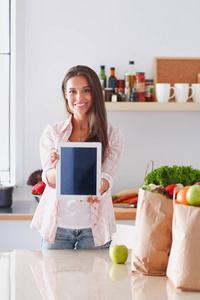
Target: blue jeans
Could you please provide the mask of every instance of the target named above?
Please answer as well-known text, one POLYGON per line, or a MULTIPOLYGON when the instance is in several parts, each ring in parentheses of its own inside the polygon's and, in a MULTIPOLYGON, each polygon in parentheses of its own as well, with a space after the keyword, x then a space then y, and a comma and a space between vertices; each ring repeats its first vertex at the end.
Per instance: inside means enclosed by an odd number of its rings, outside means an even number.
POLYGON ((42 250, 51 249, 61 249, 59 250, 66 249, 109 249, 111 242, 111 241, 101 246, 95 246, 91 228, 81 229, 70 229, 58 227, 55 239, 55 242, 52 244, 47 242, 42 239, 42 250))

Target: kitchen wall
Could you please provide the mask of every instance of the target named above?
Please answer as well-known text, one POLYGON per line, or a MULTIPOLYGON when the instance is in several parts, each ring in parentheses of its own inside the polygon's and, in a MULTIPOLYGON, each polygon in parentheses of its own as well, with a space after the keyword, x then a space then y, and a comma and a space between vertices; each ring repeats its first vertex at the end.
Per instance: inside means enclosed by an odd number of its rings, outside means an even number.
MULTIPOLYGON (((27 179, 32 172, 41 168, 38 143, 43 129, 48 123, 52 123, 62 120, 67 117, 61 92, 61 83, 65 74, 70 67, 77 64, 84 64, 90 66, 98 73, 102 64, 106 66, 107 76, 109 76, 109 68, 113 66, 116 68, 116 75, 118 79, 123 78, 129 60, 135 60, 136 71, 144 71, 147 79, 153 78, 154 71, 153 60, 155 56, 198 57, 200 52, 199 25, 199 18, 200 4, 199 0, 174 0, 162 1, 154 0, 150 1, 140 0, 84 0, 60 0, 56 1, 48 0, 16 0, 16 7, 16 104, 16 128, 17 188, 14 193, 14 200, 33 199, 30 193, 31 187, 26 185, 27 179)), ((114 112, 108 111, 108 120, 123 131, 125 142, 124 153, 120 169, 113 187, 113 192, 127 188, 138 187, 142 184, 146 166, 150 160, 154 160, 155 168, 165 165, 191 165, 196 168, 200 168, 199 154, 200 150, 199 125, 200 112, 114 112)))

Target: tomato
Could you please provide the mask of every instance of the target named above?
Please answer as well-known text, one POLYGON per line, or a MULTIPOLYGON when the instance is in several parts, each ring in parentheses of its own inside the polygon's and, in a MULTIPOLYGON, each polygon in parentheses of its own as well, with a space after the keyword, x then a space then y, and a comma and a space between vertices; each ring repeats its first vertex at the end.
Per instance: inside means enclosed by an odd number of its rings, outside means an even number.
POLYGON ((188 190, 191 186, 185 186, 185 187, 179 190, 177 194, 176 201, 177 203, 181 204, 188 205, 188 203, 186 199, 186 194, 188 190))
POLYGON ((187 202, 191 205, 198 206, 200 206, 200 186, 198 185, 194 185, 192 186, 187 190, 186 197, 187 202))
MULTIPOLYGON (((169 195, 173 197, 174 188, 178 186, 175 184, 171 184, 165 187, 165 188, 167 191, 169 195)), ((176 193, 175 198, 177 194, 178 193, 176 193)))

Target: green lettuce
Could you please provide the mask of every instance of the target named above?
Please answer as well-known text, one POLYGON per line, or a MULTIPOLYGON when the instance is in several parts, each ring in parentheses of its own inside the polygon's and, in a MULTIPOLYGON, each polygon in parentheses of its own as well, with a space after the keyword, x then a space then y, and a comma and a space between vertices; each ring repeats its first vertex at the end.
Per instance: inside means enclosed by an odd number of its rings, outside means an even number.
POLYGON ((175 165, 171 167, 167 166, 163 166, 154 170, 147 175, 145 179, 145 185, 152 183, 156 185, 161 185, 165 187, 166 186, 170 184, 175 184, 180 183, 184 185, 184 186, 191 185, 193 184, 195 180, 200 179, 200 170, 196 169, 193 169, 192 166, 179 166, 175 165))

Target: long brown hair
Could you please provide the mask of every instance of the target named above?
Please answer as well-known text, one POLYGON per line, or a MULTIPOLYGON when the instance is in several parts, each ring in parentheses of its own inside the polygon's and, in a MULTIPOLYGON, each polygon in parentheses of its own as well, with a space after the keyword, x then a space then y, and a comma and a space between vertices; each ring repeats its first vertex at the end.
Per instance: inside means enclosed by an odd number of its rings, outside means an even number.
POLYGON ((66 98, 66 90, 65 92, 67 81, 74 76, 82 76, 86 78, 90 87, 92 96, 93 103, 92 108, 89 113, 89 125, 88 123, 89 128, 88 135, 85 142, 101 142, 102 146, 102 159, 104 162, 106 151, 108 148, 107 124, 107 118, 105 104, 102 89, 99 78, 95 72, 90 68, 86 66, 81 65, 77 65, 69 69, 63 80, 62 85, 62 92, 65 100, 66 106, 67 111, 71 114, 73 114, 69 107, 68 102, 66 98))

